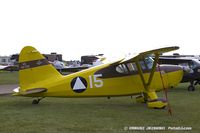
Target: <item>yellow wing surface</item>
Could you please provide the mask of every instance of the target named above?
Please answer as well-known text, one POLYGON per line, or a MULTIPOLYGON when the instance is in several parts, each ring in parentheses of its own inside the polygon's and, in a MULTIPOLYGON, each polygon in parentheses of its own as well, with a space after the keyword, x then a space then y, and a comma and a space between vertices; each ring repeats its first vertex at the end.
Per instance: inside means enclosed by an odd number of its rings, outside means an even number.
POLYGON ((168 52, 173 51, 179 49, 179 47, 178 46, 174 46, 172 47, 168 47, 156 49, 143 52, 142 52, 137 55, 135 55, 135 56, 128 59, 125 59, 120 62, 120 63, 124 63, 127 62, 125 63, 132 62, 136 61, 147 56, 151 55, 155 54, 153 55, 158 55, 168 52))

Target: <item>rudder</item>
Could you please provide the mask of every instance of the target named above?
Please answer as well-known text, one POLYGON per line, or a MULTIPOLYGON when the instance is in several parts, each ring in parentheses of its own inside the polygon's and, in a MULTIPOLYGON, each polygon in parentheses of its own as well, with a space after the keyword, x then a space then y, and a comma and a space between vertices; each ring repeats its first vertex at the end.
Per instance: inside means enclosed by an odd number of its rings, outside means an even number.
POLYGON ((25 46, 20 53, 19 58, 19 78, 20 88, 23 90, 30 86, 31 85, 40 81, 46 80, 51 77, 53 76, 55 78, 61 77, 61 75, 47 60, 44 56, 33 47, 29 46, 25 46))

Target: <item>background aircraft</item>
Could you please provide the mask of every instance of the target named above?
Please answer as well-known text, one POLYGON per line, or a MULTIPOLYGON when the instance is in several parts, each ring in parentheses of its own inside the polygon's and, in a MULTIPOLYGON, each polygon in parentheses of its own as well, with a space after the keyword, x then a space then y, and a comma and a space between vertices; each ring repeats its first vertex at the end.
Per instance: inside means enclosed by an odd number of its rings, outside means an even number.
POLYGON ((188 72, 184 73, 184 74, 183 78, 181 82, 190 82, 190 85, 188 87, 188 91, 194 91, 195 89, 195 85, 200 84, 200 62, 195 56, 191 56, 175 55, 169 55, 167 56, 160 56, 159 59, 159 63, 162 64, 168 64, 179 65, 183 67, 185 69, 191 69, 188 72))
POLYGON ((81 60, 80 64, 76 64, 65 66, 62 62, 58 62, 55 64, 54 62, 53 64, 56 68, 61 74, 65 75, 80 71, 85 69, 89 69, 88 68, 103 64, 106 59, 103 55, 104 54, 100 54, 98 55, 89 55, 81 56, 81 60))
POLYGON ((0 70, 5 71, 18 71, 18 66, 13 65, 9 65, 3 66, 5 65, 0 65, 0 70))
POLYGON ((0 65, 0 70, 2 70, 6 68, 7 66, 0 65))
POLYGON ((167 104, 166 99, 159 99, 155 91, 159 91, 165 88, 172 87, 176 86, 182 79, 183 73, 182 67, 174 65, 157 65, 158 59, 161 53, 167 52, 178 49, 178 47, 170 47, 164 48, 143 52, 139 54, 132 57, 126 58, 121 59, 110 63, 100 65, 86 69, 82 71, 63 76, 46 60, 44 56, 39 53, 36 49, 30 46, 28 46, 23 48, 20 54, 19 61, 19 80, 20 86, 14 90, 14 95, 19 96, 36 97, 37 99, 33 100, 32 104, 38 104, 41 99, 45 97, 104 97, 125 96, 140 95, 136 98, 138 102, 145 102, 149 108, 164 108, 167 104), (151 54, 155 55, 155 61, 150 56, 151 54))

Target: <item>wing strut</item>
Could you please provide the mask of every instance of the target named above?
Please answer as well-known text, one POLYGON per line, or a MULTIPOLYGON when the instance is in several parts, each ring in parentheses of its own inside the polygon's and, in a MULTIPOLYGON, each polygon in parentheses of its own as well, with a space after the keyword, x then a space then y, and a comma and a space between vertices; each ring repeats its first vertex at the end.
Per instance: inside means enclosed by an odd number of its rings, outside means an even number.
POLYGON ((125 59, 119 62, 120 63, 130 63, 135 62, 136 65, 138 70, 138 73, 142 82, 142 83, 144 90, 143 95, 140 96, 136 98, 137 102, 142 102, 142 103, 146 102, 148 107, 153 108, 163 108, 167 106, 166 100, 164 100, 158 99, 158 97, 155 91, 155 88, 152 88, 151 86, 154 76, 154 75, 156 71, 157 63, 158 63, 159 55, 163 53, 168 52, 179 49, 179 47, 175 46, 171 47, 166 47, 143 52, 131 58, 125 59), (140 60, 141 59, 147 56, 152 55, 153 53, 155 57, 153 65, 151 70, 148 75, 149 75, 148 78, 144 77, 144 74, 141 67, 140 60))
POLYGON ((140 63, 139 65, 139 60, 138 60, 135 62, 138 69, 139 74, 142 81, 144 87, 146 91, 149 91, 149 86, 150 86, 155 72, 159 57, 159 54, 157 53, 155 53, 155 57, 153 65, 151 70, 150 75, 148 79, 148 80, 147 84, 144 78, 144 76, 140 63))
POLYGON ((135 62, 138 69, 139 74, 142 81, 143 87, 144 85, 145 92, 143 94, 143 101, 141 96, 138 97, 138 101, 140 101, 147 102, 147 106, 151 108, 165 108, 167 104, 167 103, 161 100, 159 100, 157 95, 155 91, 156 90, 154 90, 150 87, 156 70, 156 68, 158 61, 159 57, 159 53, 155 52, 157 53, 154 53, 155 57, 151 71, 149 76, 146 83, 146 80, 145 82, 144 74, 142 70, 141 66, 139 62, 139 60, 138 58, 135 62))

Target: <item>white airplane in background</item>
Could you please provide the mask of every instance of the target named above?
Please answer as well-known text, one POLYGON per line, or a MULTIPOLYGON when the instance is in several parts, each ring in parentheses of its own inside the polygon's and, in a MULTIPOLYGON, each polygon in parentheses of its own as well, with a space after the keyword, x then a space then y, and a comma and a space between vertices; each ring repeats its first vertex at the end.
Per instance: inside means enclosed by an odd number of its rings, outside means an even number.
POLYGON ((0 65, 0 70, 4 69, 6 66, 4 66, 0 65))
POLYGON ((55 61, 50 63, 57 69, 63 69, 68 67, 62 62, 57 60, 56 60, 55 61))
POLYGON ((0 65, 0 70, 4 70, 9 67, 11 66, 9 65, 0 65))

